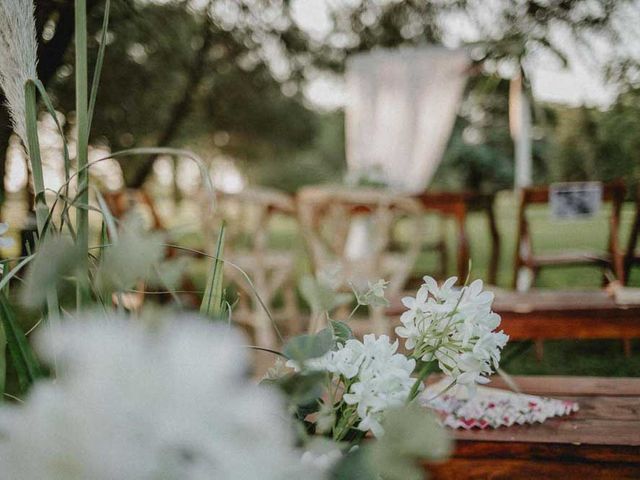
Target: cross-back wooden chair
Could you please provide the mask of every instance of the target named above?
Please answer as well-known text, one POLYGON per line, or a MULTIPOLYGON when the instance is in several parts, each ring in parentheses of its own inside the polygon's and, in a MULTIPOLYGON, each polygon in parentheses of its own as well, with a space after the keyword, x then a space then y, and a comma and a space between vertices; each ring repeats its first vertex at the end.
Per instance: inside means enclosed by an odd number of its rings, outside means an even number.
POLYGON ((514 289, 518 287, 518 275, 524 267, 533 273, 533 281, 542 268, 579 265, 594 265, 611 271, 619 280, 624 278, 624 263, 623 254, 619 246, 619 233, 621 209, 625 194, 625 187, 623 183, 618 181, 602 185, 602 204, 610 204, 608 245, 606 251, 590 250, 570 250, 539 253, 534 251, 531 233, 531 228, 527 216, 527 211, 530 206, 549 203, 549 187, 545 186, 525 188, 521 190, 514 266, 513 285, 514 289))
POLYGON ((234 309, 232 319, 250 330, 259 346, 273 348, 277 346, 278 338, 271 319, 256 297, 256 292, 268 308, 278 328, 290 335, 298 333, 301 329, 295 291, 296 251, 288 245, 277 248, 270 242, 275 219, 285 217, 295 222, 295 202, 291 196, 278 190, 260 187, 250 187, 238 193, 217 193, 213 219, 207 223, 211 229, 218 229, 223 219, 226 225, 224 257, 225 263, 225 280, 232 284, 238 294, 238 302, 234 309), (251 279, 253 287, 247 281, 240 269, 251 279))
MULTIPOLYGON (((399 297, 410 277, 421 249, 423 236, 422 207, 415 198, 379 189, 356 189, 343 187, 328 186, 324 187, 305 187, 298 192, 298 217, 315 273, 325 270, 338 269, 342 289, 350 291, 349 283, 359 286, 383 278, 389 282, 386 293, 389 299, 399 297), (394 241, 399 226, 405 229, 404 242, 394 241)), ((390 328, 382 308, 372 308, 370 312, 374 330, 378 333, 390 333, 390 328)))
POLYGON ((624 261, 625 270, 624 277, 624 283, 628 282, 632 267, 635 265, 640 264, 640 253, 637 252, 638 240, 640 236, 640 185, 638 185, 636 193, 636 205, 634 218, 629 238, 624 261))

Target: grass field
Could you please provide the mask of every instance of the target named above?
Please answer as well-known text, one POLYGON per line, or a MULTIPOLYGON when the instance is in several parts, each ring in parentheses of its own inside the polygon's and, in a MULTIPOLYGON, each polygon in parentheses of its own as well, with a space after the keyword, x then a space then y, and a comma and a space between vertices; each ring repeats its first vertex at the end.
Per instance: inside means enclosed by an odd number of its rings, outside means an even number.
MULTIPOLYGON (((624 358, 620 341, 616 340, 604 341, 551 341, 545 343, 545 355, 542 361, 537 361, 531 347, 523 351, 523 345, 513 343, 507 346, 505 353, 505 369, 511 373, 623 376, 640 376, 640 341, 634 341, 632 358, 624 358)), ((544 208, 531 211, 531 217, 534 245, 537 250, 550 250, 566 248, 606 248, 608 225, 604 214, 593 219, 572 222, 564 224, 552 221, 544 208)), ((512 195, 506 193, 499 195, 496 206, 497 219, 502 241, 502 251, 498 280, 498 286, 509 288, 512 281, 512 267, 516 230, 516 204, 512 195)), ((538 280, 536 287, 558 289, 601 288, 601 273, 597 268, 585 267, 544 270, 538 280)), ((175 233, 175 240, 197 248, 202 246, 202 238, 193 227, 198 220, 198 208, 186 201, 177 211, 168 200, 166 204, 160 203, 161 212, 175 233)), ((481 214, 473 213, 468 218, 468 234, 471 242, 472 278, 486 278, 490 248, 486 219, 481 214)), ((292 250, 299 254, 298 270, 301 274, 309 269, 305 254, 305 248, 294 221, 278 219, 273 232, 272 241, 275 246, 292 250)), ((424 253, 416 265, 416 274, 423 275, 433 273, 436 263, 434 254, 424 253)), ((455 274, 455 235, 454 226, 450 221, 446 228, 450 256, 449 275, 455 274)), ((629 203, 623 211, 621 239, 625 248, 634 207, 629 203)), ((203 287, 208 262, 198 262, 191 271, 196 287, 203 287)), ((24 214, 22 207, 5 210, 4 218, 17 227, 24 214)), ((640 266, 632 274, 630 285, 640 286, 640 266)), ((434 222, 430 235, 435 238, 439 232, 439 222, 434 222)))
MULTIPOLYGON (((545 354, 542 362, 536 359, 532 348, 515 342, 507 346, 505 353, 505 371, 516 374, 540 374, 604 376, 640 376, 640 340, 633 343, 633 356, 625 359, 620 340, 594 341, 570 341, 550 341, 545 343, 545 354)), ((535 251, 550 251, 569 248, 606 249, 608 236, 607 210, 592 219, 560 223, 551 219, 548 211, 544 208, 531 209, 530 216, 535 251)), ((496 205, 496 213, 502 244, 498 283, 500 287, 510 288, 513 275, 513 262, 515 243, 517 210, 513 195, 506 193, 499 196, 496 205)), ((597 289, 601 287, 602 273, 597 267, 569 267, 543 271, 537 280, 536 287, 555 289, 597 289)), ((488 229, 485 217, 478 213, 472 213, 468 220, 468 234, 471 244, 472 278, 486 278, 490 252, 488 229)), ((276 225, 273 238, 274 245, 284 248, 295 249, 300 255, 299 268, 301 272, 308 270, 303 244, 293 222, 281 221, 276 225)), ((449 275, 455 274, 455 226, 449 221, 445 228, 449 250, 449 275)), ((434 254, 424 253, 416 265, 416 274, 423 275, 433 272, 437 263, 434 254)), ((624 209, 622 218, 621 239, 625 248, 635 207, 629 203, 624 209)), ((640 267, 632 273, 630 285, 640 286, 640 267)), ((431 235, 434 239, 439 234, 440 223, 434 218, 431 235)))

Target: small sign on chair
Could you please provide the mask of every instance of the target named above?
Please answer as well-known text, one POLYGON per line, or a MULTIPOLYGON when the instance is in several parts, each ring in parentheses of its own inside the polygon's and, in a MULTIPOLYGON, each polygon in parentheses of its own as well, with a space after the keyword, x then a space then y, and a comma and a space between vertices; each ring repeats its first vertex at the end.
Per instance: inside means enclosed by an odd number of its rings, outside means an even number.
POLYGON ((562 183, 552 184, 549 189, 549 200, 552 218, 559 220, 592 218, 601 210, 603 191, 601 182, 568 182, 562 183))

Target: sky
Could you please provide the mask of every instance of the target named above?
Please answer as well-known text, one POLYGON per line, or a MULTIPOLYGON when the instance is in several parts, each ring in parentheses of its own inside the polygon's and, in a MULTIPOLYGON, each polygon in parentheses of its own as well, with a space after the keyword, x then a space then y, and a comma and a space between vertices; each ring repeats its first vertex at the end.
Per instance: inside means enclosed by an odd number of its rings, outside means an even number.
MULTIPOLYGON (((616 86, 607 83, 602 74, 602 64, 615 53, 615 49, 623 49, 640 58, 640 0, 625 10, 614 22, 621 37, 621 45, 614 47, 608 42, 594 37, 589 47, 577 46, 571 39, 570 35, 559 28, 553 31, 556 43, 562 45, 565 55, 569 58, 570 67, 566 68, 548 54, 539 54, 532 57, 526 68, 531 80, 534 97, 537 101, 560 103, 574 106, 583 105, 605 108, 615 100, 618 90, 616 86)), ((320 39, 331 30, 330 8, 341 4, 358 3, 358 0, 296 0, 292 3, 295 21, 312 35, 320 39)), ((343 106, 345 101, 344 83, 341 77, 324 75, 309 83, 305 92, 311 102, 321 108, 333 109, 343 106)), ((451 18, 444 21, 445 38, 444 42, 446 46, 457 47, 470 29, 469 25, 459 18, 451 18)), ((502 0, 487 0, 497 2, 502 0)))

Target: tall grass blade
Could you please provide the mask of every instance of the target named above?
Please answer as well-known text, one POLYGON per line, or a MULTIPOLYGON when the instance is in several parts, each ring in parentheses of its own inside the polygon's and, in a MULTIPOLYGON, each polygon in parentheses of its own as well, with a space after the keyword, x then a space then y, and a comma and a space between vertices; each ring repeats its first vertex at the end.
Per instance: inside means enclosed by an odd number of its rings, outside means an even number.
POLYGON ((98 51, 94 72, 89 102, 88 115, 88 131, 91 131, 91 126, 99 84, 104 58, 106 48, 110 9, 110 0, 106 0, 102 26, 101 29, 100 45, 98 51))
MULTIPOLYGON (((76 76, 75 80, 76 94, 77 144, 77 188, 79 199, 79 204, 89 205, 89 194, 88 185, 89 179, 87 166, 88 162, 88 141, 89 133, 88 128, 89 124, 88 117, 88 75, 87 42, 86 0, 75 0, 75 64, 76 76)), ((83 256, 78 275, 77 300, 78 307, 82 308, 88 302, 88 256, 89 222, 88 209, 77 209, 76 231, 78 245, 83 256)))
POLYGON ((24 392, 33 384, 36 379, 42 376, 40 367, 23 331, 18 324, 13 311, 6 296, 0 293, 0 318, 7 340, 7 348, 14 367, 16 371, 21 391, 24 392))
POLYGON ((37 128, 37 109, 36 86, 34 82, 30 80, 24 85, 25 93, 25 113, 27 145, 32 171, 34 186, 36 222, 40 241, 44 238, 45 228, 46 218, 49 212, 46 204, 43 172, 37 128))
POLYGON ((2 324, 0 324, 0 403, 4 395, 5 390, 6 376, 6 366, 7 368, 6 359, 6 336, 2 324))
POLYGON ((58 131, 63 141, 63 156, 64 162, 65 180, 69 180, 71 166, 67 142, 64 132, 60 123, 58 120, 56 112, 52 102, 41 81, 37 79, 34 82, 38 90, 49 113, 55 122, 58 131))
POLYGON ((219 319, 223 317, 224 304, 223 291, 223 263, 222 259, 224 242, 225 225, 223 221, 221 227, 216 246, 215 257, 212 263, 200 309, 202 314, 219 319))

